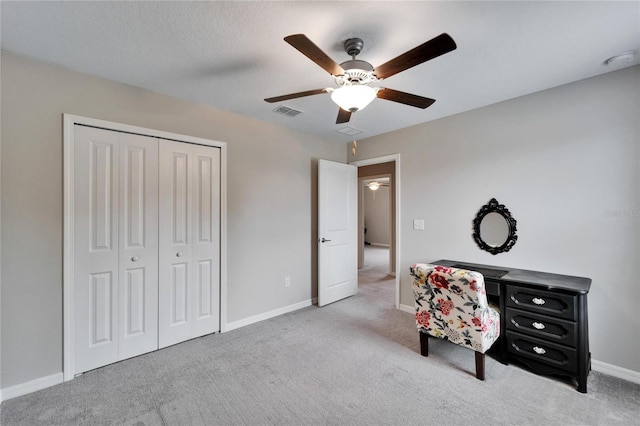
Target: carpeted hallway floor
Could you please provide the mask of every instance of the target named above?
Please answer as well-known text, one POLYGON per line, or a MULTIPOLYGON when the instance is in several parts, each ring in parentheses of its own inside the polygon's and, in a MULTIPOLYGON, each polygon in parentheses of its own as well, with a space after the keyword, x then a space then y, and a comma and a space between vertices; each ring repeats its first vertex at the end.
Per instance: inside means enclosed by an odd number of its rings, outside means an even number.
POLYGON ((431 342, 429 358, 421 357, 413 315, 394 309, 394 283, 384 267, 368 260, 360 274, 359 293, 355 296, 321 308, 314 306, 226 333, 207 336, 92 371, 69 382, 2 403, 1 425, 324 425, 640 425, 640 386, 594 372, 588 377, 589 394, 580 394, 567 380, 538 376, 514 365, 506 366, 488 357, 485 382, 475 379, 473 352, 443 341, 431 342))

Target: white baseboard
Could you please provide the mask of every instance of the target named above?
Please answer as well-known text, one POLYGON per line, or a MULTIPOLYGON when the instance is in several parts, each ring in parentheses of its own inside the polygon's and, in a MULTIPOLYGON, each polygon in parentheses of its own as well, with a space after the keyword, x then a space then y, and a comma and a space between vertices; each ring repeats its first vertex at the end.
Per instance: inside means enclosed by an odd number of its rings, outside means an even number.
MULTIPOLYGON (((6 388, 0 390, 0 402, 31 393, 43 389, 62 383, 64 380, 62 372, 32 380, 28 382, 16 385, 6 388)), ((316 298, 308 300, 267 312, 227 324, 226 332, 242 327, 294 311, 316 304, 316 298)))
POLYGON ((415 314, 415 307, 413 306, 406 305, 400 304, 399 309, 400 310, 408 313, 415 314))
POLYGON ((592 360, 591 363, 592 369, 595 371, 622 379, 628 381, 638 384, 640 384, 640 372, 638 372, 620 367, 600 361, 596 360, 592 360))
POLYGON ((278 316, 301 309, 312 305, 315 302, 312 300, 306 300, 298 303, 280 308, 260 314, 256 315, 240 320, 229 323, 227 323, 226 331, 229 331, 252 324, 265 320, 278 316))
POLYGON ((63 373, 59 372, 48 376, 32 380, 31 381, 5 388, 0 391, 0 395, 1 397, 0 402, 24 395, 62 383, 63 383, 63 373))

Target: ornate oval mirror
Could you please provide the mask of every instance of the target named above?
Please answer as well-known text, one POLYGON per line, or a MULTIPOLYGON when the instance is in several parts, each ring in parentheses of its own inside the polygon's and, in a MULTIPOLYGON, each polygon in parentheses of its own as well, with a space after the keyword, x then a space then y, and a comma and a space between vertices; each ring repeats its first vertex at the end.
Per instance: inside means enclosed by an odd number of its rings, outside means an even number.
POLYGON ((494 255, 500 253, 509 251, 517 241, 516 228, 516 221, 511 215, 508 209, 493 198, 480 209, 473 222, 473 238, 481 249, 489 252, 494 255))

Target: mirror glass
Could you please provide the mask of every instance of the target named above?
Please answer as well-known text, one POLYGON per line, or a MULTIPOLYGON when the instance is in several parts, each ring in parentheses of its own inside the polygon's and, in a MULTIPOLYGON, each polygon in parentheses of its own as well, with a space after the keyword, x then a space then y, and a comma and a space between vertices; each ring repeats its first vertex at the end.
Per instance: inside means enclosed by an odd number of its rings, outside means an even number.
POLYGON ((489 252, 494 255, 500 253, 509 251, 517 241, 516 228, 516 221, 511 215, 508 209, 493 197, 487 204, 481 207, 473 221, 473 238, 481 249, 489 252))
POLYGON ((505 218, 500 214, 496 212, 489 212, 482 220, 480 227, 480 236, 484 242, 493 247, 499 247, 505 243, 509 235, 509 225, 505 218))

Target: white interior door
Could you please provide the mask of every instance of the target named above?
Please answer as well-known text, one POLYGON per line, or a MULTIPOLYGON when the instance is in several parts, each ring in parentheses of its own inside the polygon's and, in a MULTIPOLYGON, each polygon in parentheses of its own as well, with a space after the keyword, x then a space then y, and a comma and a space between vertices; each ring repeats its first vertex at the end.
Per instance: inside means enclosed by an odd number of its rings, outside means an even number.
POLYGON ((152 350, 157 347, 157 139, 83 126, 75 126, 74 169, 74 315, 75 319, 74 352, 76 374, 152 350))
POLYGON ((323 160, 319 160, 318 173, 318 211, 319 232, 318 267, 319 272, 318 283, 318 305, 322 306, 353 295, 357 293, 357 168, 351 165, 323 160))
POLYGON ((214 332, 219 330, 220 206, 220 149, 162 140, 160 151, 159 270, 159 347, 165 347, 195 337, 214 332))

